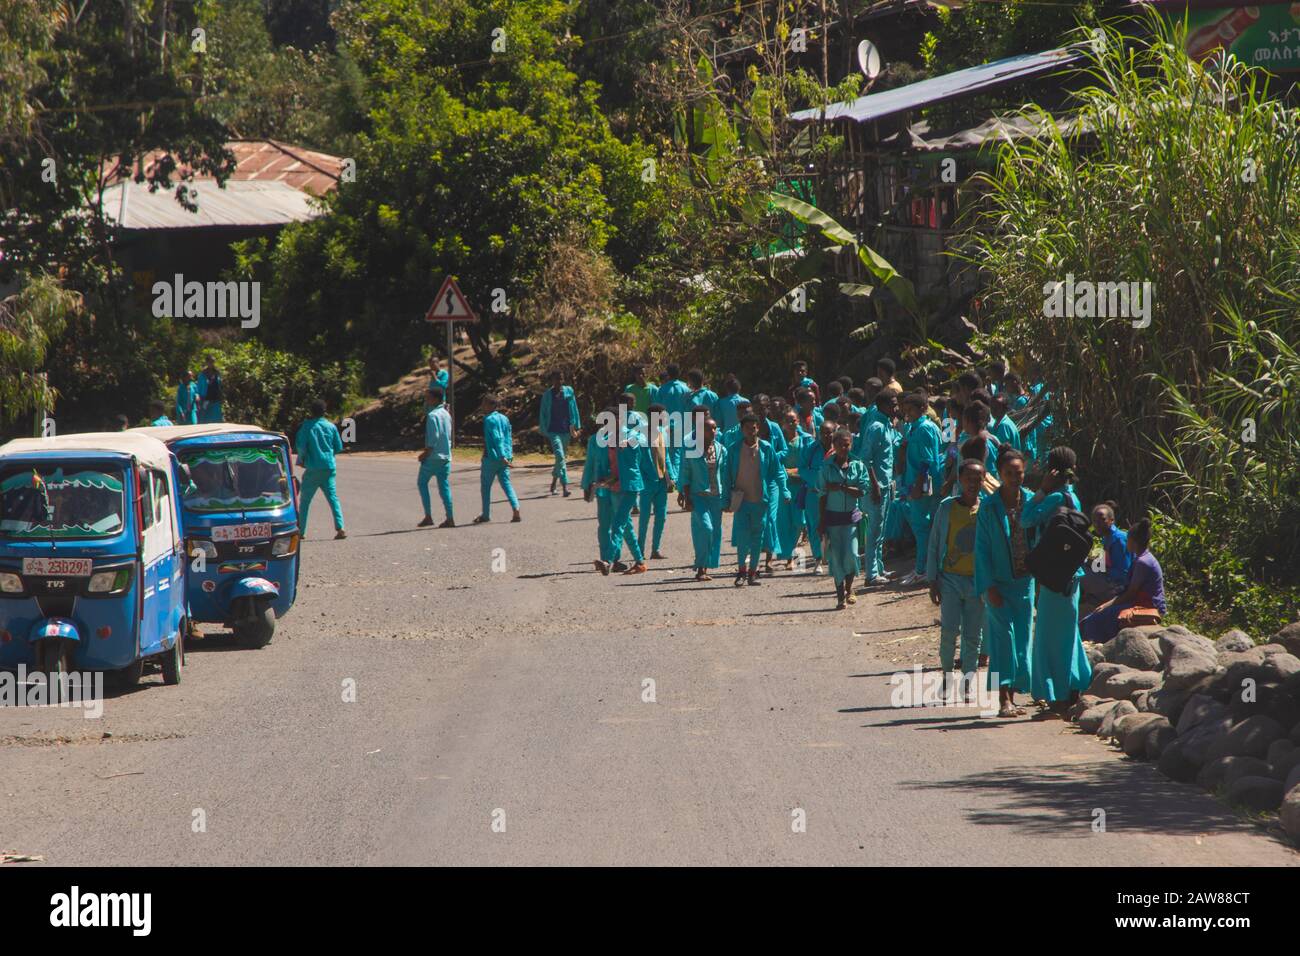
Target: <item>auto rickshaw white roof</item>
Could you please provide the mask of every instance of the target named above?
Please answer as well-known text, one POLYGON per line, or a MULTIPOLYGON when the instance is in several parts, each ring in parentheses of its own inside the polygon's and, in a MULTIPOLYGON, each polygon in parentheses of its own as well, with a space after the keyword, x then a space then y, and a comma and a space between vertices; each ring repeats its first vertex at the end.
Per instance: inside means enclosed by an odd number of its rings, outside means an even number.
POLYGON ((162 426, 147 426, 130 429, 131 432, 150 436, 164 442, 169 442, 196 437, 234 433, 252 433, 278 437, 279 433, 267 430, 259 426, 234 423, 211 423, 162 426))
POLYGON ((47 438, 25 438, 11 440, 0 447, 0 462, 12 455, 34 453, 49 453, 72 456, 79 452, 108 452, 132 455, 141 463, 164 470, 170 470, 171 455, 166 445, 154 437, 137 432, 126 431, 122 432, 102 432, 76 433, 47 438))

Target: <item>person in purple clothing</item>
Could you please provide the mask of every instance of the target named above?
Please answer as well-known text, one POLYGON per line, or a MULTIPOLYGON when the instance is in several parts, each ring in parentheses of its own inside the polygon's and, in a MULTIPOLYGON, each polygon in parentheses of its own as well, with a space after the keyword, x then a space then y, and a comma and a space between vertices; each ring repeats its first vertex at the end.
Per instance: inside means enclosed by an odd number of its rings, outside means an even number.
POLYGON ((1094 643, 1104 643, 1115 637, 1123 627, 1121 616, 1125 610, 1134 608, 1152 610, 1163 616, 1166 610, 1162 570, 1158 561, 1149 549, 1151 534, 1151 520, 1143 518, 1128 531, 1127 548, 1133 559, 1125 591, 1104 603, 1082 620, 1080 625, 1084 639, 1094 643))

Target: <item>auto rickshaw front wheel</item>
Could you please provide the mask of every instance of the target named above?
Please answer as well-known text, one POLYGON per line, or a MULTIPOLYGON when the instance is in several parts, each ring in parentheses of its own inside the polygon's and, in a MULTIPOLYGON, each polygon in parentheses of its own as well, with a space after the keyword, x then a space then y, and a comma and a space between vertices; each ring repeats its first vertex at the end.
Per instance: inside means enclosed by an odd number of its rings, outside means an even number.
POLYGON ((274 609, 269 602, 260 608, 254 605, 251 614, 235 628, 238 640, 243 644, 252 648, 262 648, 271 642, 275 629, 276 621, 274 609))
POLYGON ((160 663, 164 685, 175 685, 181 682, 184 663, 184 640, 187 629, 186 623, 182 621, 172 648, 161 655, 160 663))
POLYGON ((72 669, 73 642, 65 638, 46 638, 38 641, 35 647, 36 668, 39 673, 43 674, 47 684, 50 702, 55 703, 61 701, 62 676, 70 673, 72 669))

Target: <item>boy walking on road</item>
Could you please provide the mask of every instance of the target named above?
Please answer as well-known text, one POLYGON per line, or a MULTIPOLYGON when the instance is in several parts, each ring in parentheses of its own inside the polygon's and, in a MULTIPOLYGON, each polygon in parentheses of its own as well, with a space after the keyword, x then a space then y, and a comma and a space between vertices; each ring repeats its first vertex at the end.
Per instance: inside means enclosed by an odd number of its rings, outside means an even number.
POLYGON ((490 521, 490 501, 493 482, 498 480, 513 510, 512 523, 519 523, 521 519, 517 498, 510 481, 509 472, 513 457, 512 429, 508 418, 498 410, 499 400, 495 395, 485 395, 481 408, 484 413, 484 451, 481 463, 480 483, 482 502, 482 513, 472 522, 478 524, 490 521))
POLYGON ((440 496, 446 516, 439 528, 455 528, 449 480, 451 462, 452 422, 444 402, 444 388, 432 383, 426 392, 425 446, 418 459, 420 463, 417 481, 417 487, 422 502, 424 515, 417 527, 427 527, 433 524, 429 486, 430 480, 436 477, 440 496))
POLYGON ((299 464, 304 467, 300 495, 299 513, 300 532, 304 537, 308 524, 308 512, 311 501, 317 490, 323 490, 331 510, 336 530, 335 539, 346 538, 343 515, 336 488, 336 466, 335 455, 344 449, 337 427, 325 417, 325 403, 320 399, 314 399, 310 407, 310 417, 299 427, 294 443, 299 464))

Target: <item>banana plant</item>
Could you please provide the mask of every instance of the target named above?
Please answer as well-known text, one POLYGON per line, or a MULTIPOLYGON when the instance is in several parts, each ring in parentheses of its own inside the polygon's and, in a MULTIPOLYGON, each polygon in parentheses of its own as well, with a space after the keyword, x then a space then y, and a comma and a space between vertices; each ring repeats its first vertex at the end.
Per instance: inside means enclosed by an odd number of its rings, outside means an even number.
MULTIPOLYGON (((770 322, 777 313, 787 310, 803 288, 823 283, 822 276, 833 266, 835 258, 847 252, 853 254, 879 286, 889 291, 905 310, 915 316, 919 310, 912 283, 872 248, 858 241, 851 231, 817 207, 790 196, 774 192, 769 197, 772 205, 788 213, 800 222, 818 231, 831 245, 806 251, 794 268, 793 277, 799 281, 779 298, 763 315, 760 325, 770 322)), ((852 297, 870 297, 878 287, 868 284, 843 282, 838 284, 840 294, 852 297)))

